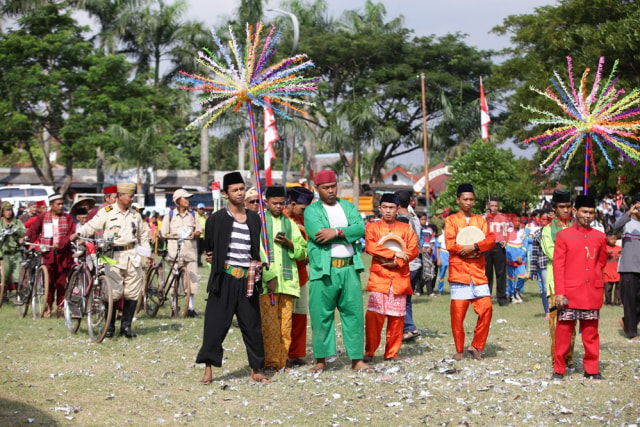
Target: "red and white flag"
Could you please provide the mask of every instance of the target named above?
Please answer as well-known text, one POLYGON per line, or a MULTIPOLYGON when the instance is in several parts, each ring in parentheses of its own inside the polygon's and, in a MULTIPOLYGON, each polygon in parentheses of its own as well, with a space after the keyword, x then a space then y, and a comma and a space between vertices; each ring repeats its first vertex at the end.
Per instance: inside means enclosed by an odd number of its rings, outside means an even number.
POLYGON ((489 123, 491 122, 489 114, 483 87, 482 78, 480 76, 480 97, 481 119, 481 132, 482 138, 485 142, 489 140, 489 123))
POLYGON ((273 143, 279 139, 275 124, 275 117, 268 98, 264 98, 268 105, 268 107, 264 108, 264 163, 266 186, 272 186, 272 160, 276 158, 273 143))

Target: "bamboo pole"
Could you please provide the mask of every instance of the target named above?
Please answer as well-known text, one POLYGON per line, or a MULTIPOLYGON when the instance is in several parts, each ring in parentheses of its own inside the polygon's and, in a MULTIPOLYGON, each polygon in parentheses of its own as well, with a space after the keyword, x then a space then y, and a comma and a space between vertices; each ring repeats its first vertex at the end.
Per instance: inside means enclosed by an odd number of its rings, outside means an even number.
POLYGON ((422 105, 423 127, 423 139, 424 161, 425 195, 426 193, 426 207, 427 211, 429 210, 430 194, 429 180, 428 177, 429 173, 428 152, 427 124, 426 113, 426 106, 425 83, 425 76, 423 72, 420 75, 421 80, 422 98, 422 105))

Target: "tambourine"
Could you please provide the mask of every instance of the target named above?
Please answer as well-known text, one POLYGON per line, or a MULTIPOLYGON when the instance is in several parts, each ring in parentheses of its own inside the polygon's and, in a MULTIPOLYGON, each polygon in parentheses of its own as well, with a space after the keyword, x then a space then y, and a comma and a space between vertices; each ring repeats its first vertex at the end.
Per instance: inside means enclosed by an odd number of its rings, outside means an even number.
POLYGON ((485 239, 485 235, 481 229, 475 226, 468 226, 459 230, 459 231, 456 237, 456 243, 460 245, 472 245, 481 241, 485 239))
POLYGON ((388 249, 396 251, 406 251, 406 244, 402 238, 398 234, 390 233, 384 236, 379 239, 378 243, 388 249))

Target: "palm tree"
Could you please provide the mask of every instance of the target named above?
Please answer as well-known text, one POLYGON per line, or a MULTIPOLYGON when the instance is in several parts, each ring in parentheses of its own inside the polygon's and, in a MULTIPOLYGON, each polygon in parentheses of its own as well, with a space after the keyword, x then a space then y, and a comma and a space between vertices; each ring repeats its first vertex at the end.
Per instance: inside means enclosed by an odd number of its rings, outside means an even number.
POLYGON ((107 131, 122 142, 121 147, 114 156, 114 160, 118 160, 122 163, 112 163, 112 166, 126 167, 127 166, 136 168, 137 190, 138 193, 142 193, 142 171, 147 168, 156 166, 156 162, 157 156, 166 140, 167 131, 170 127, 169 123, 160 118, 156 117, 151 122, 146 124, 140 123, 140 126, 135 130, 129 130, 117 125, 111 126, 107 131))

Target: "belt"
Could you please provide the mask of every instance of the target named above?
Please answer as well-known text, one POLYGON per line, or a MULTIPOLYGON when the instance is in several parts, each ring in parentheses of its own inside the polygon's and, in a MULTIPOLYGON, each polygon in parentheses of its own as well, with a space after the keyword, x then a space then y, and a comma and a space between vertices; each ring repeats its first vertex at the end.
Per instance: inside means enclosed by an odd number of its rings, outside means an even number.
POLYGON ((228 274, 236 278, 246 278, 248 275, 248 269, 242 267, 232 266, 228 264, 223 264, 223 271, 228 274))
POLYGON ((9 255, 13 255, 19 252, 16 250, 12 251, 8 251, 6 250, 2 252, 4 253, 2 254, 9 255))
POLYGON ((135 242, 128 243, 130 244, 119 246, 112 246, 113 251, 124 251, 132 249, 134 249, 136 244, 135 242))
POLYGON ((353 257, 348 257, 350 258, 331 258, 331 266, 335 268, 341 268, 353 265, 353 257))

